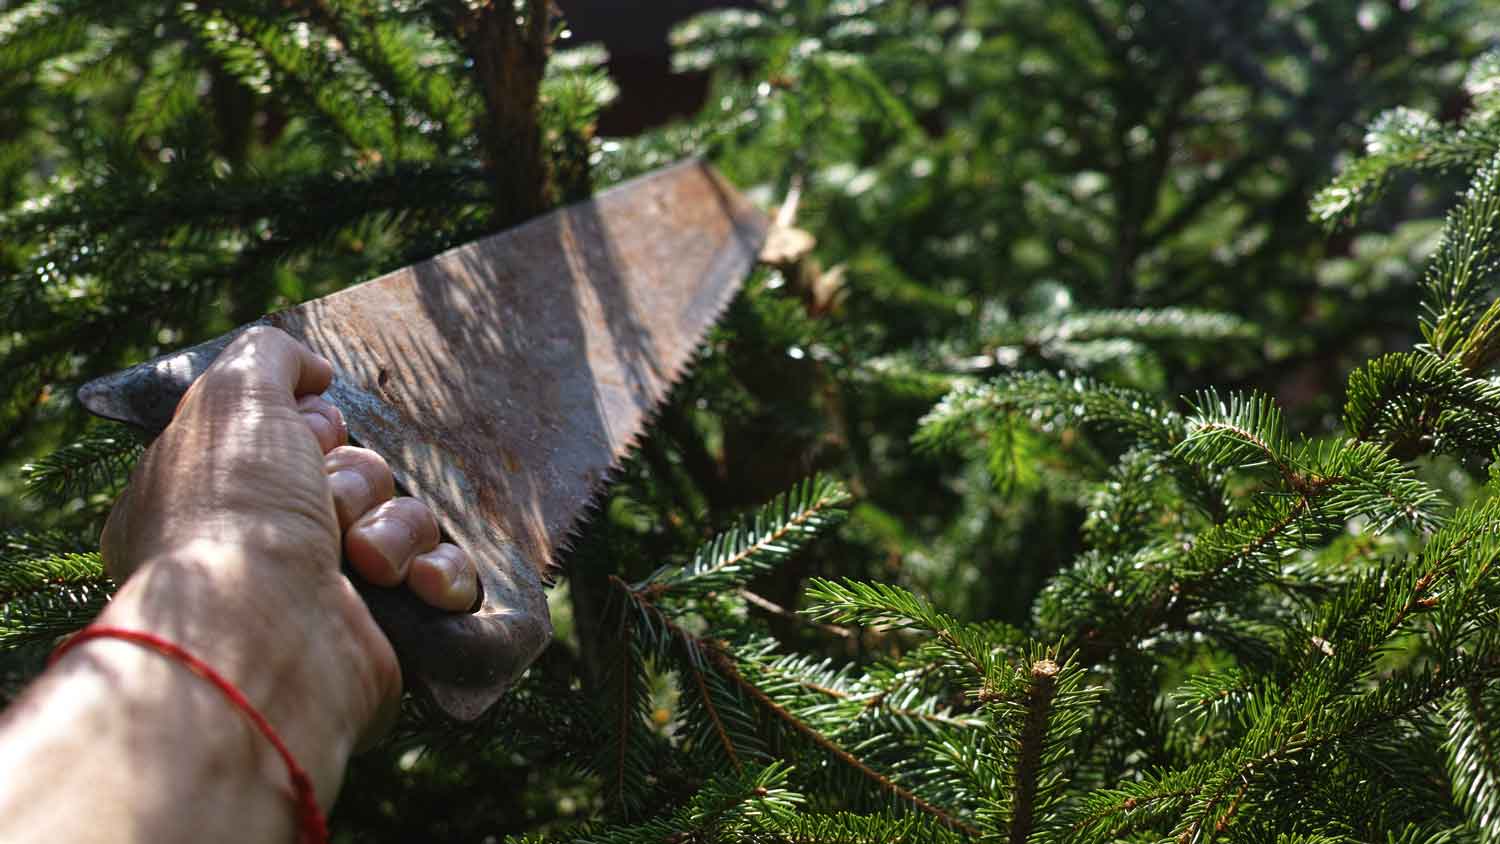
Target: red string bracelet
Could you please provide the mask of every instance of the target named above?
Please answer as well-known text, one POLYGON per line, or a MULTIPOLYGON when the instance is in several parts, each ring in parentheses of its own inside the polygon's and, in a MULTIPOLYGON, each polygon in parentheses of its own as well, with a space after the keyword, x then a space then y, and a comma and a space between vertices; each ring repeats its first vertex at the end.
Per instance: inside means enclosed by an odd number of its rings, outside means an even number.
POLYGON ((237 708, 243 713, 276 750, 288 769, 296 801, 301 839, 305 844, 327 844, 328 831, 310 779, 271 725, 236 686, 201 660, 174 643, 150 633, 106 626, 85 627, 59 645, 49 657, 49 666, 75 646, 89 640, 103 638, 123 639, 142 645, 178 661, 212 684, 237 708))

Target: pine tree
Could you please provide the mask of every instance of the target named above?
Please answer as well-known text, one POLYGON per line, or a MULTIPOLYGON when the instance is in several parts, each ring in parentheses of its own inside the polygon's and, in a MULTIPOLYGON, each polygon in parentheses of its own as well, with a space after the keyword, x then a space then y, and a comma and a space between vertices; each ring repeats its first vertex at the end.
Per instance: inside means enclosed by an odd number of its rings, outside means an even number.
POLYGON ((498 709, 474 725, 451 725, 412 700, 393 737, 356 763, 333 821, 346 840, 792 841, 1435 840, 1490 838, 1500 764, 1492 755, 1495 480, 1482 480, 1500 439, 1490 269, 1496 186, 1493 57, 1475 62, 1458 121, 1391 111, 1302 223, 1307 202, 1365 115, 1401 103, 1434 106, 1455 61, 1487 35, 1466 4, 1018 2, 779 2, 696 18, 676 33, 679 66, 716 71, 704 114, 633 139, 594 139, 590 123, 611 94, 598 51, 569 49, 547 4, 330 2, 158 7, 76 1, 15 4, 0 22, 0 158, 7 210, 0 220, 0 407, 7 458, 27 492, 0 505, 0 652, 11 692, 58 634, 84 624, 110 593, 91 540, 141 441, 128 431, 86 421, 69 396, 80 380, 457 244, 671 159, 704 153, 817 244, 812 254, 790 253, 753 277, 580 538, 552 607, 560 638, 498 709), (1319 267, 1330 222, 1431 208, 1396 189, 1437 167, 1473 183, 1449 217, 1423 284, 1366 283, 1362 265, 1411 240, 1376 238, 1319 267), (1336 387, 1317 379, 1299 408, 1281 407, 1279 370, 1351 370, 1339 423, 1336 387))

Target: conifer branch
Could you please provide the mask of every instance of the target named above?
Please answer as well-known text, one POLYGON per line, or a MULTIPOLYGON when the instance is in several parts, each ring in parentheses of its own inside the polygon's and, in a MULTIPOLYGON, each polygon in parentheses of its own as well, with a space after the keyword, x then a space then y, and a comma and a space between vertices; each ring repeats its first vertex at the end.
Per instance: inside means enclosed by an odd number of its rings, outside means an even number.
POLYGON ((627 611, 622 610, 615 640, 619 643, 619 654, 614 667, 619 680, 617 707, 617 723, 613 736, 616 746, 609 780, 616 804, 624 808, 627 804, 630 770, 631 737, 635 733, 633 719, 637 715, 639 691, 636 685, 638 667, 636 663, 639 655, 636 647, 634 625, 629 624, 627 611))
MULTIPOLYGON (((1261 553, 1311 509, 1312 503, 1308 497, 1301 497, 1278 519, 1268 525, 1247 542, 1243 542, 1227 555, 1213 557, 1211 568, 1203 569, 1169 582, 1160 587, 1146 603, 1149 611, 1138 618, 1137 631, 1149 631, 1161 624, 1185 618, 1188 604, 1198 597, 1197 593, 1203 588, 1212 585, 1221 576, 1261 553)), ((1096 661, 1102 657, 1095 652, 1090 659, 1096 661)))
POLYGON ((1083 311, 1069 314, 1060 319, 1054 316, 1029 318, 1018 325, 988 339, 996 343, 1045 349, 1055 344, 1127 339, 1145 342, 1222 342, 1251 339, 1258 333, 1250 323, 1229 313, 1182 308, 1083 311))
POLYGON ((1482 683, 1474 682, 1463 688, 1449 706, 1450 717, 1447 742, 1447 767, 1456 801, 1467 813, 1471 824, 1485 842, 1493 842, 1497 836, 1496 822, 1500 811, 1500 746, 1497 746, 1492 705, 1484 698, 1493 692, 1482 683))
POLYGON ((786 620, 809 626, 828 634, 846 639, 858 639, 860 634, 855 630, 842 626, 815 622, 798 613, 781 606, 746 588, 740 588, 736 593, 749 604, 786 620))
POLYGON ((279 22, 221 7, 210 9, 188 7, 180 14, 197 31, 198 39, 204 48, 218 56, 230 68, 247 76, 261 74, 275 78, 279 88, 293 93, 358 151, 374 151, 391 148, 393 139, 383 121, 370 119, 367 101, 353 89, 346 75, 335 72, 335 62, 318 49, 300 49, 286 38, 279 22))
POLYGON ((1216 823, 1215 830, 1216 834, 1221 834, 1226 831, 1233 819, 1249 787, 1249 779, 1243 781, 1235 796, 1223 814, 1216 823))
POLYGON ((113 585, 104 572, 98 553, 64 550, 74 544, 57 537, 11 535, 0 546, 0 648, 13 648, 30 642, 44 642, 82 627, 101 610, 113 591, 113 585))
MULTIPOLYGON (((1206 792, 1200 787, 1194 811, 1184 816, 1178 835, 1179 842, 1198 841, 1204 822, 1227 823, 1226 813, 1215 813, 1215 809, 1239 783, 1239 794, 1258 775, 1300 756, 1315 754, 1329 745, 1379 728, 1397 719, 1409 718, 1461 687, 1500 674, 1500 660, 1469 660, 1460 664, 1456 661, 1442 674, 1415 672, 1389 679, 1383 688, 1361 694, 1348 704, 1329 709, 1305 699, 1299 706, 1301 716, 1289 719, 1276 712, 1269 713, 1265 727, 1271 729, 1272 744, 1260 753, 1246 754, 1246 748, 1257 744, 1254 732, 1231 754, 1229 765, 1204 763, 1194 767, 1200 771, 1214 769, 1209 782, 1217 782, 1206 792)), ((1300 686, 1309 687, 1317 678, 1302 678, 1300 686)))
POLYGON ((741 585, 757 574, 767 571, 788 558, 814 539, 842 522, 849 499, 848 492, 839 484, 824 476, 813 476, 802 481, 764 505, 738 525, 717 535, 699 547, 690 563, 677 570, 665 569, 657 572, 642 585, 656 598, 681 593, 699 594, 741 585))
POLYGON ((1020 733, 1015 768, 1016 773, 1011 806, 1012 819, 1008 839, 1011 844, 1026 844, 1035 826, 1035 807, 1043 749, 1048 733, 1048 725, 1053 699, 1057 691, 1056 679, 1061 667, 1052 659, 1043 659, 1032 663, 1030 670, 1030 681, 1023 704, 1026 714, 1020 733))
POLYGON ((1054 431, 1066 427, 1081 427, 1115 433, 1155 456, 1177 482, 1188 503, 1199 508, 1217 522, 1226 515, 1221 480, 1198 463, 1183 459, 1177 448, 1188 434, 1187 420, 1151 395, 1080 377, 1031 372, 1004 376, 987 383, 958 385, 922 418, 912 441, 921 448, 941 449, 972 440, 976 427, 982 437, 1007 425, 1010 417, 1025 419, 1035 426, 1054 431))
POLYGON ((707 645, 709 657, 724 675, 732 680, 769 712, 796 732, 850 768, 900 800, 930 815, 946 827, 974 836, 980 835, 979 829, 932 804, 870 767, 783 708, 756 686, 742 676, 730 658, 715 646, 707 645))
POLYGON ((0 604, 9 604, 33 599, 54 591, 107 583, 101 561, 96 553, 60 553, 26 559, 11 560, 0 563, 0 604))
POLYGON ((1400 171, 1435 172, 1459 169, 1473 170, 1484 166, 1500 147, 1500 125, 1496 124, 1495 86, 1500 67, 1495 49, 1475 60, 1464 80, 1465 94, 1471 98, 1471 107, 1456 125, 1445 125, 1426 112, 1403 106, 1384 111, 1370 122, 1365 137, 1365 154, 1341 169, 1333 182, 1318 192, 1311 202, 1311 215, 1331 229, 1354 220, 1380 197, 1394 176, 1400 171))
POLYGON ((732 741, 729 737, 717 710, 712 701, 701 671, 697 664, 689 661, 688 669, 694 679, 697 690, 706 710, 711 717, 715 731, 723 748, 737 771, 743 771, 743 766, 739 759, 732 741))
POLYGON ((145 447, 138 436, 123 425, 100 425, 93 431, 45 457, 23 466, 21 471, 27 493, 57 504, 90 492, 112 493, 123 483, 129 470, 145 447))
POLYGON ((1085 378, 1070 378, 1063 374, 1020 373, 983 384, 962 384, 944 397, 921 421, 913 442, 925 447, 942 447, 945 443, 960 440, 975 424, 992 420, 996 414, 1019 413, 1040 421, 1055 417, 1065 417, 1074 424, 1091 424, 1123 431, 1146 445, 1162 451, 1170 451, 1186 435, 1185 422, 1180 415, 1162 406, 1160 402, 1146 394, 1099 383, 1085 378))
POLYGON ((431 120, 446 143, 452 144, 458 141, 454 126, 456 115, 434 96, 431 70, 421 71, 414 67, 402 67, 383 46, 381 38, 382 25, 367 8, 360 16, 357 29, 352 31, 338 11, 323 0, 297 0, 308 16, 338 41, 343 52, 357 59, 361 65, 389 94, 388 101, 393 110, 392 121, 400 117, 394 110, 399 106, 417 106, 423 116, 431 120))
POLYGON ((814 577, 809 582, 807 595, 817 602, 806 611, 815 618, 835 618, 845 622, 866 625, 890 625, 924 630, 932 634, 945 649, 981 678, 988 677, 995 662, 995 643, 988 631, 976 625, 967 625, 935 609, 926 601, 906 589, 886 584, 849 581, 838 583, 814 577))
POLYGON ((627 774, 626 767, 630 729, 629 719, 635 708, 631 695, 630 680, 628 668, 629 651, 628 639, 621 638, 621 654, 619 666, 620 676, 619 722, 617 728, 619 747, 614 770, 614 793, 619 804, 624 805, 625 783, 627 774))
POLYGON ((686 644, 691 652, 705 657, 721 676, 732 682, 778 720, 850 769, 872 782, 881 790, 933 817, 944 826, 972 835, 979 835, 979 829, 927 801, 868 765, 784 708, 756 685, 744 677, 733 660, 717 642, 703 639, 688 632, 674 622, 656 606, 648 589, 635 588, 611 574, 610 581, 629 600, 635 603, 642 613, 651 615, 674 638, 686 644))
POLYGON ((1444 230, 1444 236, 1424 283, 1431 297, 1427 304, 1432 318, 1422 320, 1423 332, 1437 354, 1457 361, 1466 371, 1477 372, 1487 367, 1497 352, 1495 334, 1497 312, 1492 302, 1480 313, 1476 287, 1494 268, 1496 249, 1491 233, 1500 218, 1500 157, 1490 161, 1478 171, 1461 205, 1450 215, 1444 230))
MULTIPOLYGON (((799 816, 794 810, 804 802, 803 796, 785 787, 792 767, 784 763, 773 763, 760 768, 713 776, 703 783, 687 803, 669 814, 636 825, 620 827, 586 827, 580 830, 569 830, 565 840, 579 844, 690 844, 702 841, 751 840, 751 834, 767 827, 778 828, 794 826, 799 816)), ((543 844, 561 839, 555 837, 527 836, 523 838, 507 837, 510 844, 543 844)))
POLYGON ((777 844, 922 844, 957 844, 971 839, 922 815, 856 815, 846 811, 829 814, 800 814, 786 818, 767 819, 757 826, 770 836, 765 840, 777 844))
POLYGON ((1076 835, 1095 833, 1088 840, 1114 840, 1127 834, 1158 823, 1173 812, 1177 807, 1186 803, 1199 791, 1197 786, 1169 788, 1152 792, 1148 786, 1137 785, 1116 790, 1096 793, 1095 800, 1097 807, 1085 813, 1070 825, 1070 832, 1076 835), (1125 816, 1113 825, 1106 822, 1120 815, 1125 816))
POLYGON ((898 717, 930 723, 941 727, 964 728, 975 726, 973 719, 957 718, 946 715, 890 705, 887 692, 881 691, 865 694, 857 694, 813 682, 781 671, 771 665, 760 665, 757 670, 782 677, 800 687, 835 700, 859 702, 869 709, 878 708, 898 717))
POLYGON ((1214 465, 1255 465, 1261 462, 1272 464, 1289 487, 1296 489, 1301 485, 1301 478, 1284 460, 1288 445, 1288 438, 1280 411, 1269 397, 1257 394, 1233 395, 1226 404, 1213 390, 1203 392, 1193 403, 1197 414, 1187 422, 1187 435, 1173 448, 1175 453, 1191 461, 1214 465))

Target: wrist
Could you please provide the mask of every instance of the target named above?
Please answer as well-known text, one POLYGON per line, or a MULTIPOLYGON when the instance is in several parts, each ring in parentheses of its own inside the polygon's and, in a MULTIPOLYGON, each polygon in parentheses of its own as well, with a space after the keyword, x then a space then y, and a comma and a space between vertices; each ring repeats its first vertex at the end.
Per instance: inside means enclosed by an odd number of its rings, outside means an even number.
POLYGON ((0 725, 0 755, 13 765, 0 773, 0 810, 6 841, 179 842, 232 839, 262 841, 293 841, 298 819, 285 764, 278 764, 264 737, 227 703, 221 691, 181 663, 134 642, 101 638, 82 641, 62 655, 5 715, 0 725), (57 794, 108 794, 110 799, 90 813, 58 813, 57 794), (34 775, 50 766, 51 776, 34 775))
MULTIPOLYGON (((238 546, 200 542, 142 564, 99 618, 100 624, 156 634, 196 656, 237 687, 278 733, 312 778, 321 804, 328 807, 336 793, 345 762, 360 739, 398 697, 400 683, 393 653, 346 578, 338 572, 263 557, 238 546)), ((178 666, 187 679, 207 687, 205 680, 178 666)), ((240 718, 226 700, 221 718, 240 718)), ((261 740, 260 767, 266 767, 265 742, 261 740)), ((147 653, 148 657, 165 661, 163 656, 147 653)))

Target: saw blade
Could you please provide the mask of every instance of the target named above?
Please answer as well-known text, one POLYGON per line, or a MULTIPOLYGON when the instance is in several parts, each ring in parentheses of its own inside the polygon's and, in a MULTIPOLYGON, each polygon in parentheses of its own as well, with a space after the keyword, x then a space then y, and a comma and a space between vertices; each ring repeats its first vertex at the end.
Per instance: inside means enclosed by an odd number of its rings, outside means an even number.
MULTIPOLYGON (((555 551, 607 472, 623 456, 753 264, 766 227, 763 216, 704 165, 689 162, 608 191, 586 202, 349 289, 273 315, 271 321, 331 360, 338 374, 331 395, 348 417, 351 434, 386 458, 409 488, 440 511, 491 527, 518 545, 543 577, 555 551)), ((450 528, 456 537, 467 529, 456 521, 450 528)))

